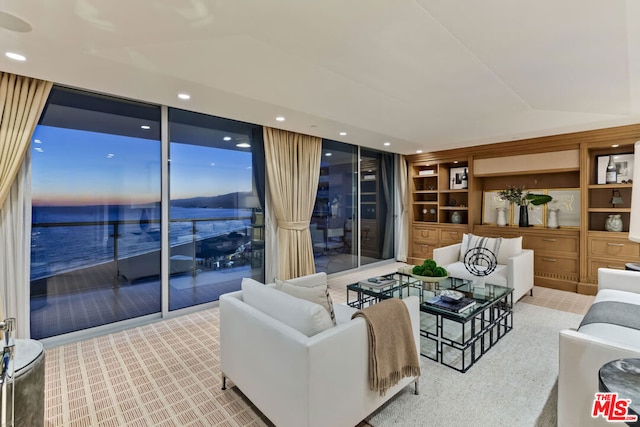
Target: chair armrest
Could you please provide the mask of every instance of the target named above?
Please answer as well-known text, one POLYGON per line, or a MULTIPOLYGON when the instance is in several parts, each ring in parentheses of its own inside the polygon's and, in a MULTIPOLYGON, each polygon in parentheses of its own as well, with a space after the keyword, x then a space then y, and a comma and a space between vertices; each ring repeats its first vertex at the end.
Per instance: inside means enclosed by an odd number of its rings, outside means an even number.
POLYGON ((529 249, 523 249, 519 254, 509 258, 507 266, 507 280, 508 286, 514 288, 513 301, 515 303, 534 286, 534 251, 529 249))
POLYGON ((598 271, 598 290, 603 289, 612 289, 636 293, 640 293, 640 272, 628 270, 621 270, 606 268, 600 268, 598 271))
POLYGON ((433 249, 433 259, 438 265, 445 266, 459 261, 460 253, 462 244, 460 243, 447 246, 433 249))
POLYGON ((562 330, 559 335, 559 364, 558 387, 558 425, 576 425, 585 426, 594 424, 594 420, 590 416, 595 395, 599 391, 598 380, 599 369, 607 362, 621 358, 635 358, 640 357, 640 352, 635 349, 617 344, 573 330, 562 330))

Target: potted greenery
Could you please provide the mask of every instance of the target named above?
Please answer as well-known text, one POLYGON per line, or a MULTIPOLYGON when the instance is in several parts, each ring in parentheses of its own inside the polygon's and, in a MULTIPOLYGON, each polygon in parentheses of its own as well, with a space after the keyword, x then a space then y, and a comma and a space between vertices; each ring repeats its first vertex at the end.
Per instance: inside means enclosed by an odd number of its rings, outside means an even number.
POLYGON ((525 190, 523 187, 509 187, 508 189, 500 191, 499 194, 500 198, 509 202, 514 203, 520 206, 519 227, 529 227, 528 216, 528 210, 529 206, 536 206, 548 203, 553 199, 551 196, 543 194, 535 194, 525 190))
POLYGON ((432 259, 425 259, 422 265, 418 265, 413 267, 411 271, 412 276, 417 279, 421 280, 424 282, 431 282, 429 283, 439 282, 448 278, 448 273, 446 269, 442 266, 438 266, 436 262, 432 259))

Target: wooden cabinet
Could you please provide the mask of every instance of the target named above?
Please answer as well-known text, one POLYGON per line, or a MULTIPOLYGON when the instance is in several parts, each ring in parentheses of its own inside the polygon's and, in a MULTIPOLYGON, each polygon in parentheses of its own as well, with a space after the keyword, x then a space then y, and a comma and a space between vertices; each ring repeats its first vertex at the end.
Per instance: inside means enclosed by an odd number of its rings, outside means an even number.
POLYGON ((432 258, 434 248, 445 246, 461 242, 463 234, 469 232, 469 227, 466 225, 425 224, 419 223, 414 223, 411 229, 411 234, 412 238, 409 250, 409 256, 408 263, 416 265, 421 264, 425 259, 432 258))
POLYGON ((597 290, 597 268, 623 268, 626 263, 640 261, 640 244, 628 240, 633 184, 628 182, 632 174, 623 163, 633 152, 633 144, 640 139, 640 124, 631 125, 454 149, 408 156, 411 236, 409 247, 409 262, 415 263, 429 256, 433 248, 456 242, 462 229, 451 220, 455 211, 465 229, 479 235, 511 237, 522 234, 524 247, 535 250, 535 285, 595 294, 597 290), (579 194, 579 215, 573 210, 571 224, 562 223, 559 229, 544 228, 544 217, 536 226, 522 229, 513 226, 499 227, 483 220, 485 195, 510 187, 521 186, 530 191, 542 190, 553 191, 559 190, 579 194), (602 166, 609 155, 620 156, 620 180, 614 184, 602 184, 602 166), (467 189, 457 189, 451 179, 456 167, 466 167, 469 176, 467 189), (620 215, 623 226, 622 231, 606 231, 605 224, 610 215, 620 215))
POLYGON ((582 260, 580 280, 578 292, 595 295, 597 291, 597 273, 599 268, 613 268, 624 269, 627 262, 638 262, 640 256, 640 244, 628 240, 628 235, 631 207, 632 184, 626 181, 631 178, 631 168, 626 168, 634 153, 633 144, 640 135, 640 130, 628 134, 616 135, 608 140, 582 144, 581 150, 581 165, 584 172, 582 179, 583 209, 584 220, 581 227, 584 256, 582 260), (604 171, 610 155, 618 166, 618 182, 613 184, 605 184, 604 171), (619 216, 622 222, 622 231, 607 231, 605 223, 612 215, 619 216))
POLYGON ((468 158, 458 160, 426 160, 411 162, 409 166, 410 173, 411 217, 411 222, 462 224, 469 224, 469 195, 470 179, 464 187, 461 178, 464 174, 470 177, 468 158))
POLYGON ((412 225, 410 232, 409 263, 420 264, 426 259, 432 257, 434 248, 461 242, 463 234, 469 232, 469 195, 472 184, 470 178, 463 185, 462 176, 470 177, 469 162, 467 157, 462 156, 456 159, 419 158, 409 163, 410 218, 412 225))
POLYGON ((588 249, 587 258, 587 278, 586 282, 592 284, 597 284, 597 272, 598 268, 604 268, 625 269, 625 263, 637 262, 640 257, 640 244, 629 241, 627 234, 590 232, 587 238, 587 245, 588 249))

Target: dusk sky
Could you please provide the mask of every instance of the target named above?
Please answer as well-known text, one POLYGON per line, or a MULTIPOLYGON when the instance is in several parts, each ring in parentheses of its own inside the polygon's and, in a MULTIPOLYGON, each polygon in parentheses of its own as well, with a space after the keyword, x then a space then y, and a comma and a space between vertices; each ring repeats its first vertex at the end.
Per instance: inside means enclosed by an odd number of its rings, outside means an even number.
MULTIPOLYGON (((136 204, 160 201, 160 145, 158 141, 39 125, 34 133, 32 149, 32 196, 34 205, 136 204)), ((183 144, 171 143, 170 148, 171 199, 176 199, 203 196, 212 196, 239 191, 251 191, 252 185, 251 166, 251 153, 183 144)))

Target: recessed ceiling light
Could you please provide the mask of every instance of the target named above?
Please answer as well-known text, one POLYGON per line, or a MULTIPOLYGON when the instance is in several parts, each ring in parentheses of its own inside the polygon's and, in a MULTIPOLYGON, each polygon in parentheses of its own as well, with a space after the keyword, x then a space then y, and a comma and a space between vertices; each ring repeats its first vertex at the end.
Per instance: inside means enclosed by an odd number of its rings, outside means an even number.
POLYGON ((423 152, 422 150, 417 150, 416 153, 419 154, 423 152))
POLYGON ((347 134, 347 132, 340 132, 339 134, 342 136, 346 136, 347 134))
POLYGON ((239 143, 235 145, 238 147, 243 148, 247 148, 251 147, 251 145, 247 143, 239 143))
POLYGON ((26 57, 20 54, 12 52, 6 52, 5 55, 6 56, 11 59, 19 61, 25 61, 26 59, 26 57))
POLYGON ((389 146, 392 144, 389 142, 384 142, 383 146, 384 145, 385 146, 389 146))
POLYGON ((185 93, 180 93, 179 95, 178 93, 178 98, 185 100, 186 100, 190 99, 190 95, 185 93))
POLYGON ((141 125, 141 129, 148 130, 150 129, 150 126, 148 125, 141 125))
POLYGON ((615 144, 611 145, 611 147, 615 148, 619 147, 619 144, 615 144))
POLYGON ((328 157, 332 156, 332 154, 333 153, 329 152, 324 155, 328 157))
POLYGON ((457 164, 459 163, 459 161, 455 161, 452 163, 457 164))
POLYGON ((222 139, 225 141, 230 141, 232 138, 230 136, 226 136, 222 139))
POLYGON ((281 116, 277 116, 279 117, 276 117, 276 121, 281 121, 279 122, 285 121, 285 117, 281 116))

